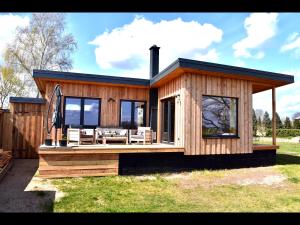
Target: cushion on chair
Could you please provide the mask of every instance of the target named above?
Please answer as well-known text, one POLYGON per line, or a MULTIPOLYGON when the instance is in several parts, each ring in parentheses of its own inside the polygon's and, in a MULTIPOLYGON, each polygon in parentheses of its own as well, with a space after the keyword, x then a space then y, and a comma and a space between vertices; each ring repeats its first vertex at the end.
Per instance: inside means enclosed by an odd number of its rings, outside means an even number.
POLYGON ((109 130, 105 130, 104 133, 104 135, 110 135, 111 134, 109 130))
POLYGON ((144 134, 144 131, 142 130, 138 130, 136 135, 141 136, 145 135, 144 134))
POLYGON ((92 129, 84 129, 83 131, 85 132, 82 134, 89 135, 93 136, 94 134, 94 130, 92 129))
POLYGON ((131 135, 131 139, 143 139, 145 137, 142 135, 131 135))
POLYGON ((120 130, 119 135, 124 136, 127 134, 127 130, 123 129, 125 130, 120 130))
POLYGON ((98 135, 101 136, 102 136, 102 131, 99 129, 97 129, 98 135))

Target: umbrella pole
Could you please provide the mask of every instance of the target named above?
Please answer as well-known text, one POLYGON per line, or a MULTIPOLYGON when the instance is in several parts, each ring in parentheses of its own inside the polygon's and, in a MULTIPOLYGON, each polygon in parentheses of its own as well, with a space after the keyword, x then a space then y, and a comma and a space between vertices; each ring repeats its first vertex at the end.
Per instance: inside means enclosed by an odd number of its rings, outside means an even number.
POLYGON ((57 146, 57 128, 55 128, 55 146, 57 146))

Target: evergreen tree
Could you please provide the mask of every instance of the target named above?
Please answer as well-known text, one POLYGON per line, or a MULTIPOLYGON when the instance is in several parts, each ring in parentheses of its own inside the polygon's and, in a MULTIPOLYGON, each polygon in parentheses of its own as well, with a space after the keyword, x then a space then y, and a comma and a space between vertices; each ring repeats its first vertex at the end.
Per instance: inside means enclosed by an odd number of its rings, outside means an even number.
POLYGON ((253 116, 252 114, 253 119, 252 117, 253 123, 253 136, 256 136, 257 132, 257 119, 254 109, 252 111, 253 116))
POLYGON ((293 126, 295 130, 296 129, 300 129, 300 119, 295 119, 294 122, 293 126))
POLYGON ((286 117, 285 121, 284 122, 284 128, 287 129, 291 129, 292 127, 291 121, 289 117, 286 117))
POLYGON ((258 128, 262 127, 262 122, 260 117, 258 117, 257 126, 258 128))
POLYGON ((268 128, 271 129, 272 127, 272 123, 268 112, 266 111, 264 114, 262 124, 263 124, 264 128, 268 128))
POLYGON ((276 112, 275 116, 276 114, 276 128, 278 129, 282 129, 283 128, 283 124, 280 118, 278 113, 276 112))

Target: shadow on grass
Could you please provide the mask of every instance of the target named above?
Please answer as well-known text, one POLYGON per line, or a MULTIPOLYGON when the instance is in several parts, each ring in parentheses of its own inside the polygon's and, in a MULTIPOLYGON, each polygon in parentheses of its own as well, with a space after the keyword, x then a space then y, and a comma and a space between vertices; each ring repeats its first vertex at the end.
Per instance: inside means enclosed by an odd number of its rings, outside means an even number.
POLYGON ((293 155, 287 154, 277 153, 276 162, 277 165, 282 165, 299 164, 300 166, 300 156, 293 155))

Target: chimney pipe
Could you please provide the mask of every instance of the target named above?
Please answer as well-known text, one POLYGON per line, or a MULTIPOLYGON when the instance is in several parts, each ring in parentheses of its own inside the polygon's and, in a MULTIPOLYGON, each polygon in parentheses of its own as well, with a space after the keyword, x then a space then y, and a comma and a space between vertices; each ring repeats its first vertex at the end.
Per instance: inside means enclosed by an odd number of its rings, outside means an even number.
POLYGON ((155 45, 154 45, 149 49, 150 51, 150 78, 152 78, 156 76, 159 72, 159 51, 160 47, 158 47, 155 45))

